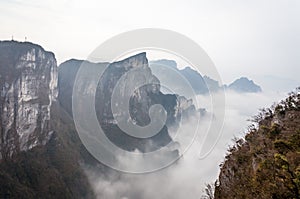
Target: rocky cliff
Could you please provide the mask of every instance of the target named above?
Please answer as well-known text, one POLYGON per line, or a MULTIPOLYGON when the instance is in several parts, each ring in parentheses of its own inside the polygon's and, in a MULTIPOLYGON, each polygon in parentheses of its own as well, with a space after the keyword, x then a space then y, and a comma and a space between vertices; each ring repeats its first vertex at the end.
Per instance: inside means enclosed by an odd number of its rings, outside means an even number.
POLYGON ((84 173, 79 162, 84 162, 84 158, 89 159, 91 163, 93 160, 81 145, 81 144, 72 121, 65 113, 65 111, 57 104, 57 67, 55 58, 53 53, 45 51, 41 46, 27 42, 5 41, 0 42, 0 131, 1 135, 0 144, 0 198, 94 198, 93 192, 87 178, 84 173))
POLYGON ((10 157, 14 154, 21 151, 25 151, 39 145, 45 144, 50 138, 53 131, 50 126, 50 109, 53 102, 57 97, 57 67, 55 58, 53 53, 45 51, 42 47, 29 43, 22 43, 11 41, 0 42, 0 99, 0 150, 1 148, 0 158, 5 158, 10 157))
MULTIPOLYGON (((149 111, 151 106, 155 104, 161 104, 167 113, 167 124, 175 123, 177 115, 175 114, 175 110, 177 102, 177 97, 174 95, 166 95, 160 92, 160 82, 152 73, 147 61, 146 53, 141 53, 121 61, 110 64, 100 80, 96 96, 97 100, 96 106, 98 111, 99 120, 102 125, 108 138, 121 148, 128 150, 138 149, 142 151, 150 150, 154 150, 167 145, 172 140, 170 136, 166 125, 155 135, 151 137, 143 139, 138 138, 128 135, 120 129, 118 125, 116 125, 115 116, 116 116, 122 119, 127 119, 125 111, 121 109, 129 110, 132 122, 140 126, 147 126, 150 122, 149 111), (112 94, 117 85, 117 82, 122 78, 124 80, 119 89, 116 89, 120 104, 117 105, 123 108, 118 108, 118 112, 113 115, 111 107, 112 103, 112 94), (144 85, 138 88, 132 93, 130 91, 135 85, 138 82, 144 82, 144 85), (134 75, 129 75, 130 71, 134 71, 134 75), (128 105, 126 99, 130 99, 128 105)), ((143 136, 143 130, 138 134, 143 136)))
MULTIPOLYGON (((168 127, 177 125, 182 115, 188 115, 187 112, 191 113, 196 111, 192 101, 186 99, 173 94, 163 94, 160 90, 160 82, 152 73, 147 61, 146 53, 141 53, 120 61, 109 64, 99 81, 96 96, 96 107, 98 119, 108 138, 118 146, 127 150, 131 150, 138 149, 145 152, 148 143, 152 143, 152 150, 166 145, 172 140, 168 133, 168 127), (112 94, 118 82, 123 77, 124 83, 120 84, 118 96, 120 102, 119 107, 123 107, 129 109, 131 119, 139 126, 144 126, 150 123, 149 111, 151 106, 158 104, 162 105, 167 114, 166 124, 159 133, 152 137, 144 139, 136 138, 128 135, 120 129, 116 123, 115 117, 124 118, 121 108, 113 115, 111 107, 112 98, 112 94), (129 94, 130 87, 140 80, 145 80, 146 84, 129 94), (132 70, 138 73, 131 76, 127 75, 132 70), (126 103, 126 97, 130 97, 129 106, 126 103)), ((83 61, 77 60, 69 60, 59 66, 59 73, 58 84, 60 89, 59 100, 62 106, 72 115, 71 105, 71 98, 74 81, 78 70, 83 61)), ((105 67, 106 63, 92 63, 85 61, 85 65, 100 67, 105 67)))

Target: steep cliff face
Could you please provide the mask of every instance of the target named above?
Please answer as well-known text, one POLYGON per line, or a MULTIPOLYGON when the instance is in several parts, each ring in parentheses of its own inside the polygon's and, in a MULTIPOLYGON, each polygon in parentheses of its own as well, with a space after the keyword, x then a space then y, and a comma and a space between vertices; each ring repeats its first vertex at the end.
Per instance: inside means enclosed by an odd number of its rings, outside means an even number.
POLYGON ((52 132, 50 125, 50 107, 57 97, 57 67, 55 58, 53 53, 45 51, 42 47, 27 42, 22 43, 11 41, 4 41, 0 43, 0 101, 0 150, 1 148, 0 158, 7 158, 21 151, 25 151, 39 145, 44 145, 50 139, 52 132))
POLYGON ((249 133, 245 136, 245 140, 237 140, 236 145, 229 150, 229 154, 226 158, 221 170, 215 191, 215 199, 238 198, 258 198, 262 199, 277 198, 300 198, 300 89, 290 95, 285 101, 283 101, 272 109, 265 109, 259 115, 255 117, 255 121, 258 122, 259 128, 252 127, 249 133))
MULTIPOLYGON (((139 126, 144 126, 150 124, 149 110, 152 105, 159 104, 163 106, 167 113, 167 125, 175 122, 176 95, 165 95, 160 92, 160 85, 159 81, 152 73, 148 65, 148 61, 145 53, 141 53, 121 61, 110 64, 99 81, 96 97, 97 98, 96 107, 98 118, 108 138, 118 146, 126 150, 133 150, 138 149, 141 151, 154 150, 163 146, 166 146, 172 140, 170 136, 166 125, 155 135, 149 138, 142 139, 127 135, 126 133, 121 130, 117 124, 115 116, 127 120, 124 112, 129 111, 131 120, 139 126), (117 92, 119 107, 125 108, 125 111, 120 108, 117 113, 112 114, 112 96, 113 92, 117 92), (138 82, 144 82, 146 85, 141 86, 132 92, 131 90, 138 82), (119 84, 119 89, 116 89, 118 81, 122 81, 123 77, 123 83, 119 84), (134 75, 130 75, 130 71, 134 71, 134 75)), ((140 131, 140 134, 142 137, 144 132, 140 131)))
MULTIPOLYGON (((130 96, 129 107, 126 101, 122 104, 117 105, 129 109, 132 118, 139 126, 144 126, 150 123, 149 110, 152 105, 157 104, 161 104, 167 112, 167 124, 174 123, 176 115, 175 114, 175 107, 177 103, 176 95, 166 95, 160 92, 160 82, 157 77, 153 75, 151 70, 148 65, 148 61, 145 53, 141 53, 121 61, 110 64, 104 73, 99 83, 99 87, 97 91, 97 95, 99 104, 99 114, 100 122, 106 123, 106 122, 114 119, 111 109, 112 95, 113 92, 118 92, 117 96, 125 100, 125 98, 130 96), (134 92, 130 93, 130 88, 133 88, 138 82, 144 82, 144 85, 135 90, 134 92), (123 77, 123 83, 119 84, 119 89, 115 89, 118 82, 123 77), (135 71, 133 75, 128 75, 129 71, 135 71)), ((122 103, 122 100, 117 100, 122 103)), ((121 112, 116 114, 122 114, 121 112)))
POLYGON ((72 120, 67 116, 62 108, 57 104, 57 67, 55 58, 53 53, 46 51, 38 45, 26 42, 5 41, 0 43, 0 147, 1 151, 0 170, 0 198, 94 198, 93 192, 87 178, 82 169, 80 163, 85 161, 85 159, 93 160, 81 145, 72 120))

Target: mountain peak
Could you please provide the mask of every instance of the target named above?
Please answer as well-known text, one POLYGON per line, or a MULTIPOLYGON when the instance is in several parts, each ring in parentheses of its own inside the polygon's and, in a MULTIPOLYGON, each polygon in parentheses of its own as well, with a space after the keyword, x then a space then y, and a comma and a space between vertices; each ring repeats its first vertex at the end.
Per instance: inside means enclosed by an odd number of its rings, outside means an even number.
POLYGON ((246 77, 242 77, 236 80, 228 86, 228 88, 238 92, 250 92, 254 93, 257 92, 261 92, 262 90, 260 86, 256 84, 255 84, 253 80, 250 80, 246 77))
POLYGON ((142 52, 142 53, 137 54, 127 58, 123 60, 118 61, 111 64, 117 67, 125 67, 126 69, 135 68, 146 66, 148 66, 148 60, 146 56, 146 52, 142 52))

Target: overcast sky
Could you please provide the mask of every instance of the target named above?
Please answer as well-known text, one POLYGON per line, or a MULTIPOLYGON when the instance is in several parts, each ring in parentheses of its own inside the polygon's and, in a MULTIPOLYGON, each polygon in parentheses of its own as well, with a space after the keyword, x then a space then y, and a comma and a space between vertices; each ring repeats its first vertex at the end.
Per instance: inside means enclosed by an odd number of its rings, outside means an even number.
POLYGON ((300 72, 300 58, 299 54, 300 40, 300 0, 211 0, 207 1, 195 0, 163 0, 153 0, 149 1, 135 0, 120 1, 112 0, 107 1, 99 0, 28 0, 24 1, 18 0, 0 0, 0 40, 10 40, 13 34, 15 40, 23 41, 26 35, 28 40, 41 45, 46 49, 55 53, 59 63, 71 58, 85 59, 93 49, 107 39, 122 32, 139 28, 161 28, 173 30, 183 34, 194 40, 205 50, 215 63, 224 82, 228 83, 239 76, 247 76, 251 78, 269 76, 298 81, 300 72))

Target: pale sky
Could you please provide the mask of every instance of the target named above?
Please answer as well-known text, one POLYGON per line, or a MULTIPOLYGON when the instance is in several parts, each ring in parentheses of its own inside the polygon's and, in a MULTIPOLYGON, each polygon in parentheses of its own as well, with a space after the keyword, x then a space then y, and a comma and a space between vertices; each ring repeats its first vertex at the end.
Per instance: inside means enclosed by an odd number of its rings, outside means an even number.
POLYGON ((42 45, 45 49, 54 52, 59 63, 71 58, 85 59, 97 46, 107 39, 123 32, 139 28, 162 28, 171 30, 181 33, 195 41, 205 50, 214 62, 224 83, 228 83, 241 76, 246 76, 252 78, 262 78, 266 76, 292 80, 299 83, 300 65, 300 0, 204 0, 153 0, 149 1, 137 0, 118 1, 114 0, 88 0, 84 1, 74 0, 0 0, 0 40, 10 40, 13 34, 15 40, 23 41, 26 35, 28 41, 42 45))

